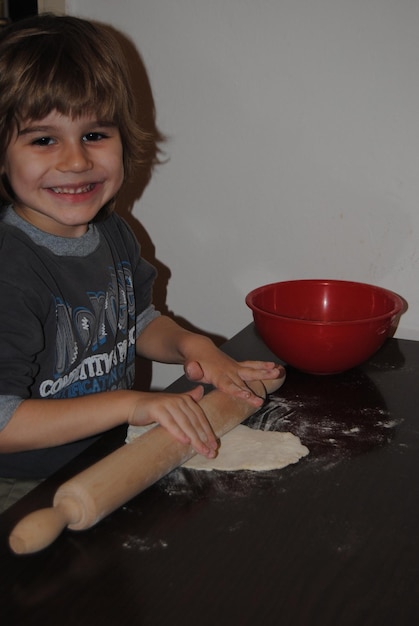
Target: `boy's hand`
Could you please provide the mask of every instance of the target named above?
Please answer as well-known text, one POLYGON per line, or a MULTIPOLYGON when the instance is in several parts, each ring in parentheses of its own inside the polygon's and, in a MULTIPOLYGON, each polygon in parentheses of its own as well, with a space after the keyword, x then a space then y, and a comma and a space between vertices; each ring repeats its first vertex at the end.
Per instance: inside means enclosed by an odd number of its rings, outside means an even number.
POLYGON ((270 380, 285 377, 285 371, 283 367, 272 362, 254 361, 237 362, 223 353, 214 346, 214 350, 209 351, 198 361, 187 361, 184 367, 185 373, 188 379, 195 382, 208 383, 228 394, 245 399, 252 405, 258 408, 263 404, 263 399, 255 395, 246 383, 259 380, 270 380))
POLYGON ((188 392, 184 393, 170 393, 154 392, 141 393, 129 422, 132 425, 141 426, 155 422, 164 427, 181 443, 190 444, 196 452, 208 458, 213 458, 217 455, 218 442, 206 417, 198 403, 205 393, 201 385, 188 392))

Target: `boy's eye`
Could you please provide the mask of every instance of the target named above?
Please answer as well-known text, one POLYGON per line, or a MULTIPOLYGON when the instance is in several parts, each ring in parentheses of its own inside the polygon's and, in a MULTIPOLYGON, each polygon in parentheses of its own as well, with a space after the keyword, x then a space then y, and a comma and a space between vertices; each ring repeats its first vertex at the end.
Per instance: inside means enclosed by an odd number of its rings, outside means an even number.
POLYGON ((53 143, 53 139, 50 137, 41 137, 34 139, 32 142, 33 145, 44 146, 50 145, 53 143))
POLYGON ((100 141, 102 139, 106 138, 106 136, 104 133, 95 131, 97 132, 90 132, 84 135, 83 137, 83 141, 92 142, 100 141))

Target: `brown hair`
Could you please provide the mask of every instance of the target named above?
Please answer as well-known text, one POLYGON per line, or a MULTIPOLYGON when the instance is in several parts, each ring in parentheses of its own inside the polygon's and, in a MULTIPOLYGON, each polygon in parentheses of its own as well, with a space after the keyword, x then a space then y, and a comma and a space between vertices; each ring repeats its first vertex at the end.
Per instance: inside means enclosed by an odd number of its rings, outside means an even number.
MULTIPOLYGON (((75 17, 45 14, 17 22, 5 29, 0 36, 0 154, 4 155, 13 135, 21 121, 42 119, 54 110, 74 118, 92 113, 102 120, 112 121, 119 129, 123 148, 125 177, 132 176, 134 169, 139 167, 143 169, 142 178, 147 179, 158 160, 158 143, 162 138, 155 125, 143 124, 138 120, 147 118, 138 108, 132 92, 126 60, 118 43, 108 27, 75 17)), ((0 198, 11 201, 11 194, 6 180, 0 180, 0 198)))

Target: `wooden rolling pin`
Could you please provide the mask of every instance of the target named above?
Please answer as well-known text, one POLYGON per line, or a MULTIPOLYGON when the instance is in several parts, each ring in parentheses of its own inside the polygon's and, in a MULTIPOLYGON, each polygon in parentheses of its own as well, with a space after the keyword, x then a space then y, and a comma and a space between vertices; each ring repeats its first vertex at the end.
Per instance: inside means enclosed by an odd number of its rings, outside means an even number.
MULTIPOLYGON (((83 530, 91 527, 132 498, 196 454, 190 445, 179 442, 162 426, 157 426, 132 442, 123 446, 72 478, 59 487, 55 494, 52 507, 38 510, 23 518, 15 527, 9 536, 9 545, 15 554, 24 554, 36 552, 51 544, 67 526, 70 530, 83 530)), ((217 437, 221 437, 257 410, 244 401, 215 390, 203 397, 199 403, 207 417, 217 437)), ((285 377, 274 381, 257 382, 250 385, 256 394, 263 397, 279 388, 283 384, 285 377)))

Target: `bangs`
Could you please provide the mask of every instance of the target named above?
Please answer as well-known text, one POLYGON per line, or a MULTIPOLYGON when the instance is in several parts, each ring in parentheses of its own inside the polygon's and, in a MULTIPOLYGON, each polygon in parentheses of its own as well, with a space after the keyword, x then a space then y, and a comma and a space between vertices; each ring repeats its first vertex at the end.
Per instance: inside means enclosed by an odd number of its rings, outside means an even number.
POLYGON ((35 78, 33 86, 28 81, 27 90, 21 90, 21 97, 18 97, 16 111, 18 120, 41 120, 55 110, 62 115, 70 117, 74 119, 86 115, 93 115, 102 120, 118 124, 118 113, 120 106, 112 90, 91 89, 92 85, 88 82, 83 85, 78 75, 78 82, 72 81, 63 81, 52 80, 46 91, 37 89, 39 84, 35 78))
POLYGON ((113 57, 100 56, 88 40, 82 49, 78 46, 72 45, 71 40, 51 35, 47 37, 32 36, 32 46, 25 46, 20 59, 14 59, 14 64, 19 75, 19 80, 14 82, 15 92, 13 96, 16 106, 15 112, 20 119, 42 119, 54 110, 64 115, 75 117, 93 113, 102 119, 118 124, 117 113, 127 107, 128 94, 121 76, 123 70, 113 57))

